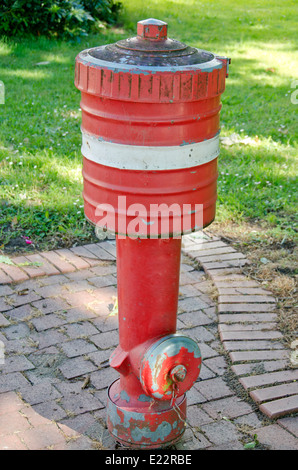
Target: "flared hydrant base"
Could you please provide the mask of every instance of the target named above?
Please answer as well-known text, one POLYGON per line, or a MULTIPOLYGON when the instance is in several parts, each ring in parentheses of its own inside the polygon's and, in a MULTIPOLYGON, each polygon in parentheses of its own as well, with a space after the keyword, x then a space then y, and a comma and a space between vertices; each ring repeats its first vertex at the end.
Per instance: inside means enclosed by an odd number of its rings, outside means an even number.
POLYGON ((144 394, 135 399, 127 395, 120 387, 120 380, 118 379, 109 387, 108 394, 107 417, 108 430, 114 439, 121 444, 128 447, 143 449, 154 449, 169 446, 180 440, 185 430, 186 418, 186 396, 185 394, 177 399, 174 406, 170 406, 170 401, 162 401, 151 398, 144 394))

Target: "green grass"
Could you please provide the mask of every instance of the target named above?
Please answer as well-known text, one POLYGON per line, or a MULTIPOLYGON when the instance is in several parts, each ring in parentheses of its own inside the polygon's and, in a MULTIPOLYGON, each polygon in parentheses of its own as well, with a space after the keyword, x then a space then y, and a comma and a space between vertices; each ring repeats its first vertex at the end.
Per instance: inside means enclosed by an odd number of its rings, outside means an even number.
POLYGON ((221 124, 221 136, 229 136, 235 133, 242 137, 248 136, 253 140, 251 145, 235 144, 230 147, 222 146, 219 162, 219 194, 217 214, 218 223, 239 225, 251 222, 260 227, 260 236, 277 240, 293 240, 297 232, 297 193, 296 189, 297 145, 297 105, 291 103, 291 84, 297 77, 297 62, 296 1, 285 0, 281 3, 272 0, 244 2, 228 0, 218 1, 172 0, 141 2, 134 0, 123 0, 122 29, 109 29, 75 44, 44 39, 0 40, 0 79, 5 85, 6 97, 4 105, 0 105, 0 246, 8 250, 19 244, 23 236, 31 237, 35 248, 50 248, 84 242, 92 238, 94 230, 85 223, 83 211, 80 142, 80 95, 73 82, 75 57, 80 50, 97 45, 112 42, 135 34, 137 21, 149 17, 156 17, 168 22, 169 35, 193 46, 231 57, 230 73, 222 99, 221 124), (48 65, 35 65, 47 61, 48 65))

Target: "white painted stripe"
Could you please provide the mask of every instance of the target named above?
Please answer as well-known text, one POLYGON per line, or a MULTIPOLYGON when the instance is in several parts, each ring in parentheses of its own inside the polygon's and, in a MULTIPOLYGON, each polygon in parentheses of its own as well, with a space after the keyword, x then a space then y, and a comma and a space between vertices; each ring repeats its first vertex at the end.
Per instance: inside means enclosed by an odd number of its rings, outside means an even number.
POLYGON ((188 144, 177 146, 137 146, 112 143, 101 140, 82 132, 82 153, 85 158, 99 164, 120 169, 139 170, 170 170, 195 167, 209 162, 216 158, 219 154, 219 134, 212 138, 198 143, 188 144))

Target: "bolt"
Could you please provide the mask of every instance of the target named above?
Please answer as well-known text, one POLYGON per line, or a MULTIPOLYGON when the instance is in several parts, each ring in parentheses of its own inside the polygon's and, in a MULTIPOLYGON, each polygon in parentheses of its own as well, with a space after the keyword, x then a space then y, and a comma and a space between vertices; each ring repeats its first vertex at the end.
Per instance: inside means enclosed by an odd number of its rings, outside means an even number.
POLYGON ((176 365, 170 372, 170 376, 173 382, 182 382, 185 378, 187 373, 187 369, 182 365, 176 365))

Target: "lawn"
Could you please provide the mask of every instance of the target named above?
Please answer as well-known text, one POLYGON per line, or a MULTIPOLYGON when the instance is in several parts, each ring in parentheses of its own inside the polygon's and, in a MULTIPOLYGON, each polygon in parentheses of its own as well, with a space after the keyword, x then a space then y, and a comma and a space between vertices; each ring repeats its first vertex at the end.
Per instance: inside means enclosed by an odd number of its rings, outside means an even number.
POLYGON ((293 252, 297 231, 296 207, 297 110, 291 85, 297 77, 297 31, 295 19, 296 1, 285 0, 281 3, 272 0, 244 2, 228 0, 218 1, 172 0, 140 2, 136 0, 123 0, 124 7, 118 26, 100 32, 75 43, 51 40, 45 38, 16 40, 12 39, 0 39, 0 80, 5 84, 5 104, 0 105, 0 247, 4 252, 49 249, 86 242, 94 237, 93 229, 86 224, 83 211, 80 143, 80 96, 73 83, 75 57, 82 49, 115 41, 136 34, 136 21, 149 17, 156 17, 168 22, 169 36, 191 45, 231 57, 230 74, 222 100, 221 125, 221 137, 232 137, 228 142, 222 141, 219 169, 217 220, 209 230, 219 231, 228 238, 250 247, 272 249, 286 249, 290 260, 286 268, 293 270, 293 252), (26 244, 24 237, 28 237, 33 244, 26 244))

